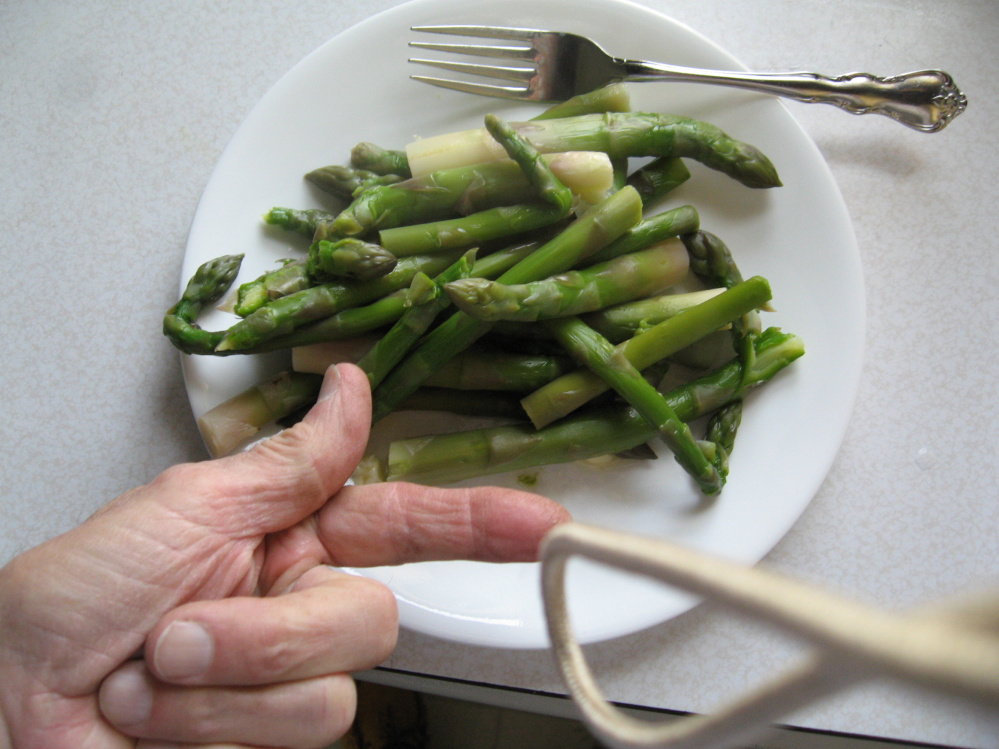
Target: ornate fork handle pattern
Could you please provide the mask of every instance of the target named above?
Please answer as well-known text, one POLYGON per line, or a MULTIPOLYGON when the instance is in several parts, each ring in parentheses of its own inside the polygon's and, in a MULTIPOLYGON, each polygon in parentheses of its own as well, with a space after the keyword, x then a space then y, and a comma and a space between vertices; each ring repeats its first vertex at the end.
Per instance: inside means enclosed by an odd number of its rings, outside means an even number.
POLYGON ((940 70, 917 71, 890 77, 880 77, 865 73, 853 73, 835 77, 828 77, 813 73, 767 74, 700 70, 642 61, 617 60, 627 80, 665 80, 710 83, 764 92, 809 103, 829 103, 853 114, 882 114, 923 133, 939 131, 967 108, 967 98, 958 88, 950 75, 940 70))

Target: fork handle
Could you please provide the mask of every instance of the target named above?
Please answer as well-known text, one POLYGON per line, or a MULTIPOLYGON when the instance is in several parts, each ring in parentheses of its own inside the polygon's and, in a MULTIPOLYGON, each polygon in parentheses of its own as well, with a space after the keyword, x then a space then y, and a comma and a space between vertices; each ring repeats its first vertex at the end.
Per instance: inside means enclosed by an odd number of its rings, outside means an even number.
POLYGON ((826 103, 835 105, 852 114, 882 114, 918 131, 929 132, 939 131, 966 109, 967 101, 949 74, 938 70, 917 71, 890 77, 880 77, 865 73, 851 73, 834 78, 807 72, 779 74, 741 73, 669 66, 647 61, 618 60, 627 80, 640 81, 663 80, 721 85, 757 91, 810 103, 826 103))

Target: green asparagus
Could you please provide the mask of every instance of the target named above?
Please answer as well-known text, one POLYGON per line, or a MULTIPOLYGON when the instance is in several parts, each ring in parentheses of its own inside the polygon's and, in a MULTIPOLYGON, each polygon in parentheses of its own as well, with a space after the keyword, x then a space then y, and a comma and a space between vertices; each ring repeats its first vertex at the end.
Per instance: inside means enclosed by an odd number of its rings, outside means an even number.
POLYGON ((642 198, 643 204, 648 207, 657 203, 667 194, 691 178, 690 171, 680 158, 660 157, 641 167, 627 177, 626 183, 631 185, 637 189, 642 198))
POLYGON ((293 372, 283 372, 248 389, 208 411, 198 419, 199 429, 212 457, 217 457, 227 454, 257 434, 262 427, 279 420, 314 402, 319 391, 322 380, 322 376, 293 372))
MULTIPOLYGON (((641 216, 641 200, 634 188, 626 187, 596 206, 572 223, 561 233, 502 274, 498 280, 504 283, 524 283, 568 270, 612 241, 637 222, 641 216)), ((469 346, 489 330, 490 323, 473 318, 458 311, 433 330, 389 375, 373 395, 373 420, 380 420, 448 360, 469 346)))
POLYGON ((643 377, 639 370, 608 341, 576 317, 547 319, 543 324, 566 350, 609 385, 643 416, 674 455, 677 461, 697 483, 704 494, 715 494, 720 492, 725 482, 726 475, 722 468, 725 458, 723 451, 712 443, 706 448, 694 440, 691 430, 677 415, 663 395, 643 377))
MULTIPOLYGON (((625 112, 586 115, 513 124, 540 152, 547 153, 579 150, 606 152, 611 158, 628 157, 683 157, 692 158, 735 179, 748 187, 759 188, 775 187, 781 184, 775 168, 768 158, 755 147, 732 138, 714 125, 684 117, 649 113, 625 112)), ((415 141, 407 146, 408 163, 414 176, 465 164, 486 162, 503 156, 504 152, 483 129, 436 136, 415 141)))
POLYGON ((287 260, 282 261, 281 267, 266 273, 254 280, 244 283, 238 289, 234 311, 239 317, 244 317, 274 299, 299 291, 311 285, 305 259, 287 260))
MULTIPOLYGON (((392 442, 388 453, 387 481, 402 480, 428 484, 441 484, 508 471, 521 471, 539 466, 563 463, 621 452, 655 438, 656 432, 634 408, 616 406, 581 412, 539 431, 528 425, 503 426, 392 442)), ((741 361, 735 359, 712 373, 677 388, 665 395, 669 404, 679 418, 687 423, 715 411, 731 400, 742 380, 750 387, 767 382, 804 353, 803 343, 795 336, 772 328, 765 331, 755 342, 756 356, 751 370, 744 375, 741 361)))
POLYGON ((359 192, 374 186, 392 184, 402 181, 409 177, 396 174, 381 174, 368 170, 339 165, 331 165, 318 168, 306 174, 305 179, 319 189, 345 201, 352 200, 359 192))
POLYGON ((204 307, 217 301, 229 288, 237 276, 244 255, 240 254, 219 257, 202 264, 189 281, 179 301, 168 310, 163 320, 163 332, 178 349, 187 354, 203 354, 211 352, 222 339, 223 333, 205 331, 196 325, 196 321, 204 307))
POLYGON ((390 273, 370 281, 355 283, 328 282, 278 299, 260 308, 228 329, 215 349, 218 353, 251 349, 276 336, 288 334, 300 326, 345 310, 372 302, 394 291, 407 287, 419 271, 434 276, 455 261, 460 253, 451 252, 437 255, 417 256, 401 259, 390 273))
POLYGON ((341 279, 351 279, 359 281, 368 281, 385 275, 393 270, 397 264, 396 256, 379 245, 352 238, 345 238, 333 242, 326 240, 317 241, 310 245, 307 266, 308 276, 319 282, 341 279))
MULTIPOLYGON (((771 299, 769 283, 764 278, 754 277, 684 312, 655 325, 617 346, 619 354, 641 370, 679 350, 771 299)), ((571 373, 539 389, 522 400, 522 405, 536 427, 540 428, 568 414, 608 388, 606 383, 588 371, 583 370, 571 373)))
POLYGON ((410 169, 405 151, 399 150, 386 149, 369 142, 363 142, 355 145, 351 151, 350 161, 353 168, 362 169, 380 175, 398 175, 404 177, 411 177, 410 169))
POLYGON ((393 367, 397 364, 428 329, 437 317, 448 305, 449 301, 443 289, 446 284, 469 276, 476 252, 470 251, 434 279, 421 272, 416 274, 412 282, 406 302, 407 308, 390 330, 357 363, 367 375, 372 388, 377 387, 393 367))
POLYGON ((525 284, 510 285, 484 279, 466 279, 450 283, 445 288, 455 305, 470 316, 489 321, 506 320, 529 322, 552 317, 576 315, 659 293, 683 280, 688 270, 688 255, 679 240, 668 240, 651 248, 619 257, 581 270, 574 270, 525 284))
POLYGON ((307 237, 311 240, 316 237, 317 232, 324 238, 332 235, 332 226, 337 214, 321 209, 296 209, 284 207, 274 207, 264 215, 264 220, 267 224, 278 226, 288 231, 307 237))
MULTIPOLYGON (((491 162, 435 172, 391 185, 374 187, 361 193, 334 219, 333 228, 343 236, 363 236, 370 233, 408 224, 440 220, 500 206, 522 203, 524 196, 530 194, 530 185, 522 169, 512 160, 503 158, 491 162)), ((592 197, 601 195, 610 187, 612 175, 609 159, 604 154, 577 152, 550 155, 545 159, 557 177, 575 193, 592 197)))

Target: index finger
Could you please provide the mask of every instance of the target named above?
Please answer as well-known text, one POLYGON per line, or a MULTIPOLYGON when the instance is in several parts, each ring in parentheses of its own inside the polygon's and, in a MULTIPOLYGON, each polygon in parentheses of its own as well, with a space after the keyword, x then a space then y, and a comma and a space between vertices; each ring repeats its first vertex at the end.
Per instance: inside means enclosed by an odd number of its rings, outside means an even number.
POLYGON ((333 565, 361 567, 400 564, 408 562, 458 559, 495 562, 515 562, 536 561, 541 540, 555 526, 571 519, 567 510, 552 500, 533 493, 498 487, 446 488, 431 487, 402 482, 345 487, 318 512, 317 534, 333 565))

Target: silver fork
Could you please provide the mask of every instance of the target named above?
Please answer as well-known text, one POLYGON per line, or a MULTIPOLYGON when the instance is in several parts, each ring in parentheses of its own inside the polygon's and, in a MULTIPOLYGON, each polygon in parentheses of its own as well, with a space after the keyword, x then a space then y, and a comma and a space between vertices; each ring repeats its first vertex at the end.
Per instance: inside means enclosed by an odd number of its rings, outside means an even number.
POLYGON ((445 70, 515 82, 519 85, 497 85, 414 75, 412 79, 463 92, 512 99, 550 102, 561 101, 618 81, 663 81, 713 84, 752 90, 806 102, 833 104, 852 114, 882 114, 921 132, 937 132, 966 109, 967 101, 949 74, 938 70, 917 71, 890 77, 879 77, 861 72, 832 77, 806 72, 775 74, 707 70, 613 57, 589 38, 569 33, 510 27, 454 25, 414 26, 413 31, 501 40, 520 44, 489 45, 410 42, 410 46, 448 53, 477 56, 521 62, 514 66, 410 58, 410 62, 437 67, 445 70))

